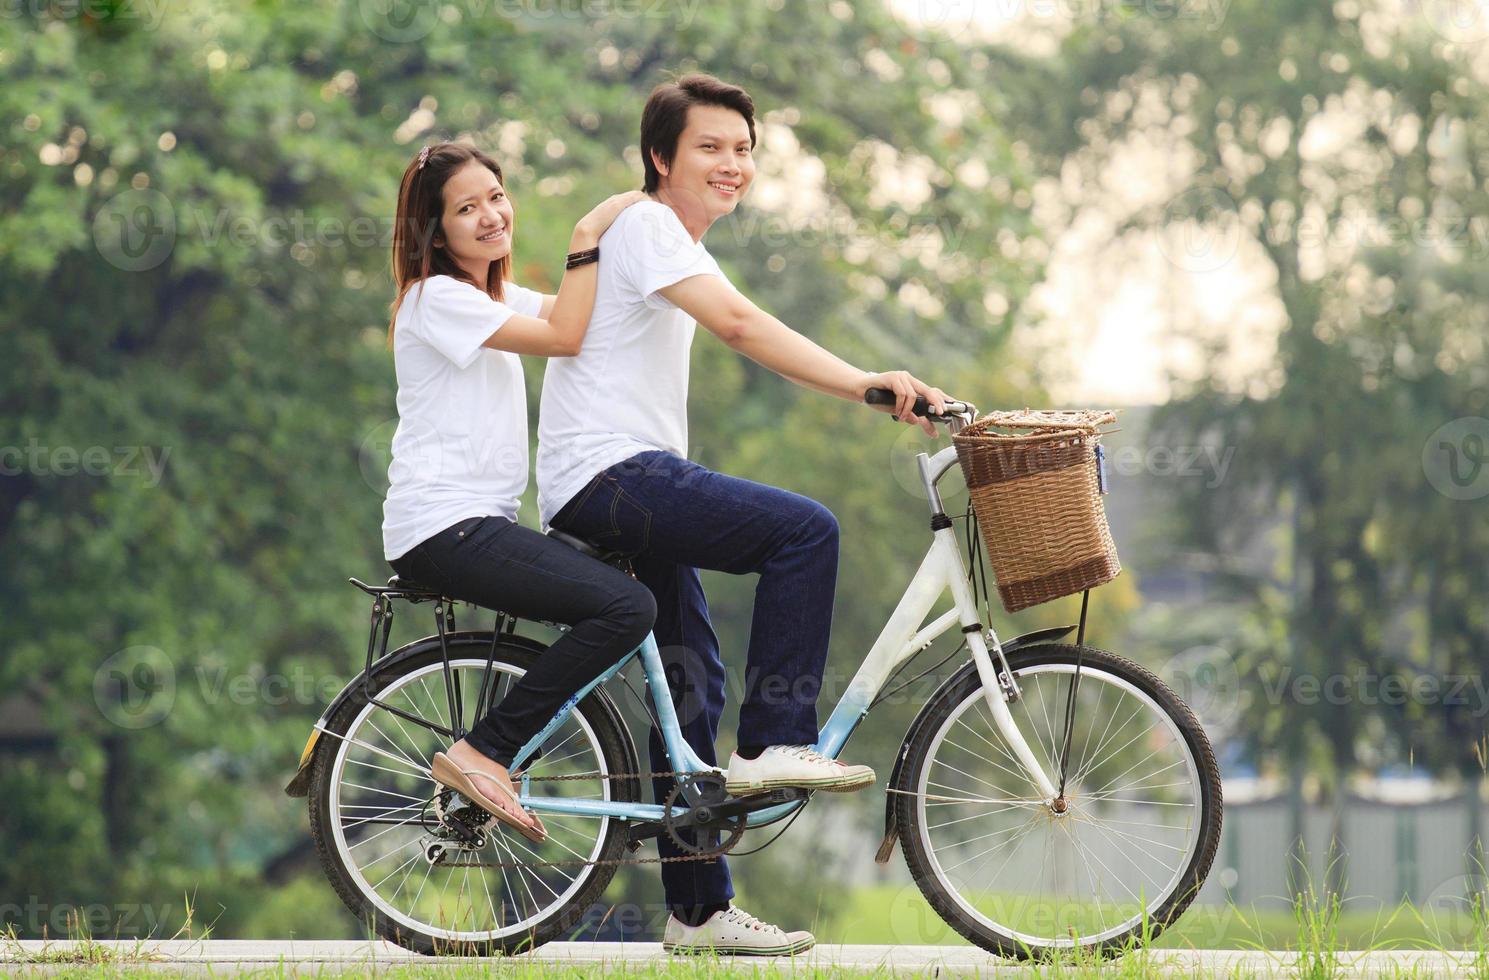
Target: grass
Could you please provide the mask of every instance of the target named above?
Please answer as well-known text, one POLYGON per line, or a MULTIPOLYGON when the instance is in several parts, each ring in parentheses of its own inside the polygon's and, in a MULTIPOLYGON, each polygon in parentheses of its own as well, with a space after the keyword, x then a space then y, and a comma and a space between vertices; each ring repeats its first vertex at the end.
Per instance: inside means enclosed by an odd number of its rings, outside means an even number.
MULTIPOLYGON (((1357 954, 1394 949, 1414 949, 1429 952, 1465 951, 1450 975, 1489 980, 1489 911, 1483 891, 1465 899, 1466 914, 1446 933, 1430 914, 1406 905, 1388 914, 1347 913, 1333 894, 1320 894, 1309 885, 1296 897, 1292 910, 1244 911, 1232 908, 1222 914, 1207 906, 1193 909, 1161 941, 1136 943, 1115 961, 1080 952, 1053 962, 1007 966, 992 973, 1058 979, 1094 978, 1209 977, 1197 962, 1175 952, 1179 949, 1230 949, 1252 954, 1229 967, 1229 977, 1295 977, 1301 980, 1329 980, 1358 974, 1350 962, 1357 954)), ((934 968, 924 973, 898 972, 690 957, 672 960, 566 964, 518 959, 429 960, 410 965, 383 962, 373 970, 362 962, 323 965, 313 970, 316 976, 376 976, 393 980, 489 978, 493 971, 512 978, 588 977, 600 972, 638 978, 816 978, 878 976, 943 976, 944 970, 934 968)), ((934 916, 914 889, 886 886, 858 891, 849 923, 832 934, 818 933, 823 943, 969 946, 934 916)), ((160 976, 150 939, 106 945, 92 938, 78 922, 70 923, 68 946, 21 952, 14 933, 0 937, 0 949, 13 964, 40 967, 53 976, 142 978, 160 976)), ((1436 963, 1375 962, 1370 975, 1399 980, 1423 980, 1444 975, 1436 963)), ((306 964, 281 963, 269 968, 243 971, 234 976, 271 978, 301 976, 306 964)), ((171 939, 207 938, 193 936, 192 909, 188 898, 185 925, 171 939)))
MULTIPOLYGON (((1395 907, 1349 903, 1325 910, 1322 898, 1308 889, 1300 906, 1283 907, 1192 906, 1174 927, 1163 934, 1154 945, 1160 949, 1304 949, 1324 946, 1354 950, 1386 949, 1481 950, 1489 961, 1482 894, 1463 913, 1445 922, 1431 910, 1422 910, 1406 904, 1395 907)), ((826 943, 863 944, 970 945, 935 914, 914 886, 884 885, 856 889, 849 908, 824 928, 816 930, 819 941, 826 943)))
MULTIPOLYGON (((40 950, 23 948, 13 925, 0 935, 0 954, 6 961, 35 965, 60 966, 72 964, 94 968, 132 963, 139 964, 151 962, 157 958, 151 951, 151 945, 159 940, 140 938, 106 943, 92 936, 86 919, 75 911, 67 916, 66 936, 55 941, 66 945, 50 946, 51 938, 44 934, 40 950)), ((206 927, 200 937, 195 936, 194 906, 191 896, 183 896, 185 913, 183 925, 168 940, 207 939, 210 935, 211 926, 206 927)))

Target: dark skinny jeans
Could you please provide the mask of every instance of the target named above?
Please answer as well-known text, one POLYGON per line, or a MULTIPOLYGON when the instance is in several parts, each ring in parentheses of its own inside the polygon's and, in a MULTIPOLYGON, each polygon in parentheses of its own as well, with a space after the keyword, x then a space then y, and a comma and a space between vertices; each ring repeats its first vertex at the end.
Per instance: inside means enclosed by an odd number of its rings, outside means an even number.
POLYGON ((524 618, 564 623, 571 627, 539 657, 533 667, 513 685, 505 698, 467 734, 468 743, 496 762, 509 768, 515 753, 551 719, 567 699, 643 642, 657 615, 652 593, 629 575, 539 533, 498 516, 468 518, 433 536, 390 563, 401 578, 439 590, 448 597, 524 618))

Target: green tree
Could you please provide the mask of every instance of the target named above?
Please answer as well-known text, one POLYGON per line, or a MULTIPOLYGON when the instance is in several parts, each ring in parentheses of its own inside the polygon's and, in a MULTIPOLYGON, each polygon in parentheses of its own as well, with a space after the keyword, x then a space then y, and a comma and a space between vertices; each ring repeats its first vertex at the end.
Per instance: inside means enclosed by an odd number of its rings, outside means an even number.
MULTIPOLYGON (((1277 703, 1255 698, 1246 734, 1255 751, 1288 771, 1297 804, 1305 772, 1316 772, 1335 812, 1334 845, 1338 844, 1344 779, 1360 770, 1413 761, 1467 780, 1475 850, 1484 725, 1475 705, 1451 706, 1436 697, 1387 706, 1377 697, 1299 697, 1287 679, 1378 676, 1477 677, 1485 668, 1485 616, 1474 596, 1483 586, 1484 524, 1469 517, 1474 504, 1447 498, 1433 480, 1428 435, 1457 418, 1461 428, 1484 414, 1483 261, 1466 217, 1483 211, 1484 83, 1470 68, 1478 48, 1452 24, 1376 4, 1236 3, 1219 25, 1132 12, 1072 28, 1053 59, 1038 62, 1001 52, 1010 77, 1025 80, 1016 104, 1055 123, 1039 128, 1041 158, 1095 181, 1117 154, 1138 146, 1175 176, 1165 203, 1120 217, 1120 234, 1209 232, 1209 249, 1168 254, 1182 269, 1206 271, 1246 259, 1265 269, 1283 314, 1275 367, 1267 376, 1248 379, 1244 392, 1213 374, 1188 383, 1154 422, 1160 439, 1236 448, 1234 476, 1215 489, 1189 487, 1179 498, 1182 543, 1220 559, 1221 582, 1249 605, 1249 620, 1221 640, 1237 653, 1244 687, 1283 692, 1277 703), (1265 532, 1275 539, 1274 561, 1258 570, 1233 560, 1265 532)), ((1290 833, 1301 840, 1300 804, 1290 833)), ((1335 888, 1343 865, 1329 860, 1335 888)))
MULTIPOLYGON (((958 383, 1007 398, 1007 381, 985 382, 1038 266, 1023 166, 995 114, 948 115, 946 93, 965 101, 979 79, 954 43, 909 35, 878 3, 679 7, 655 18, 621 5, 597 21, 480 4, 418 7, 412 20, 380 19, 377 4, 230 5, 202 0, 143 15, 144 6, 57 6, 0 21, 0 103, 8 120, 0 221, 0 328, 16 354, 0 365, 0 410, 26 464, 0 481, 1 677, 13 726, 0 745, 5 861, 0 889, 41 903, 171 903, 155 931, 169 933, 183 920, 182 895, 220 935, 280 934, 297 923, 312 935, 359 935, 326 888, 315 888, 302 807, 279 794, 316 713, 359 663, 365 610, 343 578, 379 575, 380 447, 392 432, 394 381, 386 348, 388 232, 399 173, 420 141, 461 135, 494 150, 504 163, 522 217, 516 277, 537 288, 554 286, 567 228, 595 199, 639 182, 635 137, 639 105, 666 69, 705 68, 750 85, 769 124, 762 151, 800 145, 778 177, 794 196, 743 213, 709 240, 742 288, 806 332, 872 367, 904 366, 958 383), (976 161, 1000 179, 970 183, 955 176, 976 161), (93 446, 105 462, 78 471, 93 446)), ((902 526, 885 468, 890 430, 877 415, 808 398, 700 339, 693 427, 700 460, 818 494, 851 530, 842 573, 844 587, 835 665, 862 649, 893 582, 907 577, 917 557, 890 546, 902 526)), ((748 618, 743 594, 720 587, 721 629, 737 663, 748 618)), ((533 410, 542 365, 528 365, 533 410)))

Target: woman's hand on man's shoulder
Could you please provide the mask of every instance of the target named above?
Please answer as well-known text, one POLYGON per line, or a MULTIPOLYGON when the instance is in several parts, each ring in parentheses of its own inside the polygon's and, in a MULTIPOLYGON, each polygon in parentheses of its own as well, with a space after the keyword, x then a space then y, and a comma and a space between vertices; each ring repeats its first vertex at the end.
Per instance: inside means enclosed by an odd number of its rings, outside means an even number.
POLYGON ((623 210, 634 204, 650 199, 644 191, 628 191, 608 198, 598 204, 575 225, 576 236, 581 235, 595 243, 606 232, 623 210))

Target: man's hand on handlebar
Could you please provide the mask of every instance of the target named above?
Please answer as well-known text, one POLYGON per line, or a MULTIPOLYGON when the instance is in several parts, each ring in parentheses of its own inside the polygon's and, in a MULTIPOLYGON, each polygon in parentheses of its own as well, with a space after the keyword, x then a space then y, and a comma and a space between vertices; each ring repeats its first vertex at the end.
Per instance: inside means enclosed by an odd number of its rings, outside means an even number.
POLYGON ((917 425, 933 438, 937 436, 937 430, 930 420, 914 412, 918 399, 924 399, 924 404, 936 414, 943 414, 948 397, 940 389, 925 384, 906 371, 892 371, 866 376, 862 383, 861 398, 869 404, 892 415, 899 421, 917 425), (893 401, 880 396, 871 396, 875 389, 885 390, 893 394, 893 401))

